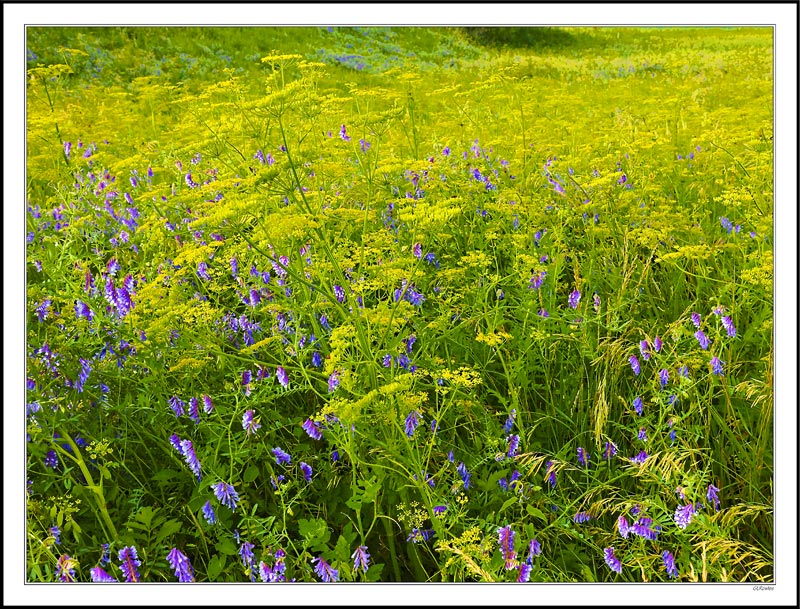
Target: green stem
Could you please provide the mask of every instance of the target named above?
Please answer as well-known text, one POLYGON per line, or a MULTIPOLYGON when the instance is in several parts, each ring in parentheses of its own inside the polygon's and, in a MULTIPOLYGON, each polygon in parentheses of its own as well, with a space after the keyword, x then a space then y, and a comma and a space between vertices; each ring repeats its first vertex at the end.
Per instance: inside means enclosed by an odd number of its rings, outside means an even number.
POLYGON ((396 546, 393 532, 391 526, 391 521, 386 517, 382 517, 384 529, 387 538, 394 575, 397 582, 401 582, 402 578, 396 552, 396 546))

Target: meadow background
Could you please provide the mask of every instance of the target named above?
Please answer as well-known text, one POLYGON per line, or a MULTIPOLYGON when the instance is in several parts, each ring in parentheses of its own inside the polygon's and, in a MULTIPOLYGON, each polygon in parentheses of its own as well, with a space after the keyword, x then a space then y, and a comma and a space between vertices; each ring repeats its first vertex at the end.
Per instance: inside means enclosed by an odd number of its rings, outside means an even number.
POLYGON ((29 28, 27 39, 27 388, 27 581, 529 581, 534 582, 771 581, 773 576, 773 133, 772 29, 766 28, 249 28, 29 28))

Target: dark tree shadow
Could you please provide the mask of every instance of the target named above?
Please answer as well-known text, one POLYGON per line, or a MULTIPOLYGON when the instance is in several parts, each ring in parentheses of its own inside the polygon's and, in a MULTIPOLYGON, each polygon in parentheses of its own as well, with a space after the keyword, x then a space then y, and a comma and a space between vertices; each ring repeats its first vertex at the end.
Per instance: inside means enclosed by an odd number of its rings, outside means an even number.
POLYGON ((497 26, 495 27, 466 27, 462 28, 467 37, 477 44, 488 47, 498 48, 502 47, 517 48, 536 48, 561 49, 577 45, 578 41, 577 35, 559 28, 539 26, 527 26, 509 27, 497 26))

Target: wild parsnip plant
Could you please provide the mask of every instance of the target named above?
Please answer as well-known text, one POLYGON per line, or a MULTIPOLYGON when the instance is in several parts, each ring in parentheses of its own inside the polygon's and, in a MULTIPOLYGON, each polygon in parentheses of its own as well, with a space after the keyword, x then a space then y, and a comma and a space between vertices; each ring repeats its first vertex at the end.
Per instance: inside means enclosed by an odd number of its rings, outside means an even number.
POLYGON ((770 29, 574 29, 492 39, 492 32, 408 28, 32 28, 28 30, 27 137, 27 572, 29 581, 164 582, 415 581, 545 582, 770 581, 773 576, 773 350, 772 41, 770 29))

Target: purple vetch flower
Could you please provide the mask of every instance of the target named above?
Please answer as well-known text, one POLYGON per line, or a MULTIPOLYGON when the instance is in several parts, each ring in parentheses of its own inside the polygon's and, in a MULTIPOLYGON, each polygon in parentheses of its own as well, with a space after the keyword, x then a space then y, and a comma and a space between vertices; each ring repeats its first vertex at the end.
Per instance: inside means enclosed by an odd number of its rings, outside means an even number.
POLYGON ((57 454, 53 449, 47 452, 44 462, 45 467, 52 469, 56 469, 59 465, 57 454))
POLYGON ((173 410, 175 414, 176 418, 185 415, 185 405, 183 401, 178 397, 173 395, 168 401, 170 406, 173 410))
POLYGON ((99 583, 114 583, 119 581, 112 576, 107 573, 102 567, 98 566, 90 569, 90 575, 92 582, 99 583))
POLYGON ((577 289, 570 293, 568 301, 569 307, 573 309, 576 309, 579 303, 581 296, 581 294, 577 289))
POLYGON ((284 388, 288 388, 289 382, 288 375, 286 371, 282 366, 278 366, 276 370, 276 377, 280 383, 284 388))
POLYGON ((659 336, 655 336, 653 347, 656 352, 660 352, 661 348, 662 348, 663 344, 659 336))
POLYGON ((519 445, 520 439, 519 435, 515 434, 507 437, 508 444, 507 457, 512 458, 516 455, 519 445))
POLYGON ((199 401, 196 397, 192 397, 189 401, 189 405, 188 414, 189 418, 197 424, 199 424, 200 420, 199 407, 199 401))
POLYGON ((208 266, 206 262, 201 262, 198 264, 197 275, 202 279, 208 281, 211 279, 208 273, 208 266))
POLYGON ((471 475, 468 471, 464 463, 461 461, 457 467, 457 471, 461 478, 462 478, 463 484, 465 490, 469 488, 471 475))
POLYGON ((49 310, 52 303, 52 299, 44 299, 41 304, 36 307, 36 311, 39 321, 42 322, 45 318, 46 320, 49 310))
POLYGON ((425 299, 424 295, 420 292, 416 291, 413 287, 407 287, 405 294, 405 298, 408 302, 414 306, 421 306, 425 299))
POLYGON ((177 434, 172 434, 169 439, 169 440, 172 445, 176 450, 180 454, 183 456, 183 450, 181 446, 181 440, 177 434))
POLYGON ((367 550, 368 550, 367 546, 358 546, 351 556, 354 560, 353 568, 353 572, 356 572, 360 567, 366 575, 369 567, 370 555, 367 550))
POLYGON ((76 301, 75 310, 76 318, 79 319, 83 317, 90 321, 94 318, 94 314, 87 304, 80 301, 76 301))
POLYGON ((637 415, 641 416, 643 412, 643 401, 641 397, 637 396, 634 400, 633 402, 633 406, 637 414, 637 415))
POLYGON ((695 506, 690 503, 684 506, 677 506, 674 516, 674 520, 679 529, 683 529, 687 528, 696 512, 695 506))
POLYGON ((586 467, 588 464, 588 455, 583 447, 577 447, 577 459, 580 466, 586 467))
POLYGON ((649 344, 647 340, 642 340, 639 345, 640 352, 644 360, 646 361, 650 359, 650 355, 649 344))
POLYGON ((541 554, 542 551, 540 542, 535 538, 530 541, 529 546, 529 555, 527 561, 529 564, 532 562, 532 558, 541 554))
POLYGON ((204 406, 204 411, 208 414, 210 414, 213 410, 213 404, 211 399, 209 395, 207 395, 203 394, 202 399, 204 406))
POLYGON ((623 538, 627 538, 631 530, 631 528, 627 520, 624 515, 620 515, 617 521, 617 525, 618 531, 623 538))
POLYGON ((251 433, 255 434, 257 430, 261 427, 259 420, 254 418, 255 412, 252 410, 246 410, 243 416, 242 423, 243 428, 247 433, 248 437, 251 433))
POLYGON ((272 453, 275 457, 277 464, 287 464, 287 465, 291 463, 291 455, 284 451, 279 447, 277 447, 272 449, 272 453))
POLYGON ((678 572, 677 568, 675 564, 674 556, 669 551, 665 550, 662 554, 663 563, 670 578, 674 578, 678 577, 678 572))
POLYGON ((573 516, 573 521, 577 524, 581 524, 587 522, 591 519, 591 514, 588 512, 578 512, 573 516))
POLYGON ((338 370, 334 370, 331 374, 328 380, 328 393, 334 393, 340 384, 340 373, 338 370))
POLYGON ((509 524, 507 526, 497 529, 498 535, 498 541, 505 564, 505 570, 512 570, 517 564, 516 559, 517 553, 514 546, 515 544, 516 533, 509 524))
POLYGON ((211 487, 217 499, 224 505, 234 512, 239 500, 238 492, 237 494, 233 486, 223 482, 218 482, 218 483, 211 485, 211 487))
POLYGON ((509 433, 513 427, 517 412, 516 409, 512 409, 509 415, 504 424, 503 429, 505 433, 509 433))
POLYGON ((363 153, 366 153, 367 150, 371 148, 371 144, 367 141, 364 139, 360 139, 359 142, 363 153))
POLYGON ((604 460, 608 460, 616 455, 616 447, 614 443, 610 442, 606 442, 604 447, 603 458, 604 460))
POLYGON ((302 425, 303 430, 313 439, 318 440, 322 440, 322 431, 316 422, 309 418, 302 425))
POLYGON ((244 541, 240 545, 239 552, 240 558, 244 567, 251 568, 253 564, 254 559, 254 555, 252 551, 254 547, 254 544, 244 541))
POLYGON ((193 570, 188 557, 178 550, 177 548, 173 547, 166 557, 179 582, 186 583, 195 581, 193 570))
POLYGON ((548 273, 543 270, 533 274, 530 280, 528 288, 534 290, 540 289, 547 274, 548 273))
POLYGON ((420 259, 422 258, 422 248, 421 243, 418 242, 414 244, 412 248, 412 252, 415 258, 420 259))
POLYGON ((707 491, 707 497, 708 501, 712 502, 715 508, 716 513, 720 511, 720 502, 718 497, 718 493, 719 489, 712 484, 709 484, 707 491))
POLYGON ((344 289, 338 285, 334 285, 333 288, 334 295, 339 303, 344 303, 346 296, 344 289))
POLYGON ((614 554, 614 547, 608 547, 604 549, 604 558, 606 563, 612 571, 614 571, 620 575, 622 571, 622 567, 621 563, 614 554))
POLYGON ((420 543, 420 541, 427 541, 433 537, 434 533, 433 529, 425 529, 413 528, 410 534, 407 538, 407 542, 416 543, 420 543))
POLYGON ((699 329, 701 324, 701 317, 699 313, 693 312, 692 312, 691 316, 691 320, 695 327, 699 329))
POLYGON ((723 371, 723 366, 724 362, 720 360, 717 356, 713 356, 709 363, 712 367, 712 374, 720 376, 724 376, 723 371))
POLYGON ((647 441, 647 438, 646 429, 641 427, 638 433, 638 439, 642 441, 647 441))
POLYGON ((250 388, 250 384, 252 380, 252 374, 250 370, 246 370, 242 373, 241 382, 245 396, 249 396, 251 392, 250 388))
POLYGON ((342 140, 346 141, 350 141, 351 138, 347 135, 346 128, 346 127, 343 123, 341 126, 340 132, 340 136, 342 140))
POLYGON ((702 330, 698 330, 694 335, 698 341, 702 349, 707 350, 710 345, 710 339, 704 334, 702 330))
POLYGON ((630 364, 633 371, 636 376, 638 376, 639 375, 641 370, 639 361, 635 355, 631 355, 629 359, 630 364))
POLYGON ((318 368, 322 366, 322 359, 321 355, 318 351, 314 351, 311 361, 312 365, 318 368))
POLYGON ((204 517, 208 524, 212 525, 216 523, 217 519, 215 512, 212 505, 210 501, 206 501, 206 502, 202 508, 202 512, 204 517))
POLYGON ((643 450, 635 456, 630 459, 631 462, 641 465, 644 464, 648 457, 648 454, 643 450))
POLYGON ((728 316, 722 316, 722 324, 726 330, 729 337, 733 338, 737 335, 736 329, 730 317, 728 316))
POLYGON ((312 467, 304 462, 300 462, 300 468, 306 481, 306 482, 310 482, 312 478, 313 472, 312 467))
POLYGON ((53 543, 57 545, 61 543, 60 536, 61 531, 60 531, 59 527, 55 526, 54 526, 49 529, 50 534, 52 535, 54 539, 53 543))
POLYGON ((530 574, 532 569, 532 565, 527 562, 522 562, 519 567, 519 572, 517 582, 522 583, 528 582, 530 578, 530 574))
POLYGON ((197 457, 191 440, 186 439, 181 441, 180 445, 182 454, 183 454, 186 462, 190 469, 196 476, 199 482, 202 478, 201 473, 201 465, 197 457))
POLYGON ((433 507, 433 514, 436 515, 440 515, 446 512, 447 508, 447 506, 443 505, 438 505, 433 507))
POLYGON ((337 582, 339 577, 338 570, 334 569, 321 557, 318 557, 311 560, 312 564, 315 564, 314 569, 318 577, 325 583, 337 582))
POLYGON ((538 314, 540 317, 547 318, 549 317, 549 313, 545 310, 546 309, 540 308, 538 312, 538 314))
POLYGON ((415 430, 421 421, 421 417, 420 413, 416 410, 412 410, 407 416, 405 420, 405 432, 408 437, 412 437, 415 430))
POLYGON ((552 461, 546 461, 545 467, 547 468, 545 476, 546 481, 550 484, 551 489, 555 488, 557 481, 554 465, 552 461))
POLYGON ((59 557, 56 566, 56 575, 61 582, 75 582, 75 568, 77 565, 77 561, 68 555, 64 554, 59 557))
POLYGON ((138 558, 135 546, 129 546, 121 549, 118 554, 118 559, 120 562, 120 568, 125 576, 127 582, 139 582, 140 578, 137 568, 141 563, 138 558))
POLYGON ((392 357, 389 353, 385 354, 382 362, 383 366, 387 368, 391 367, 392 363, 392 357))

